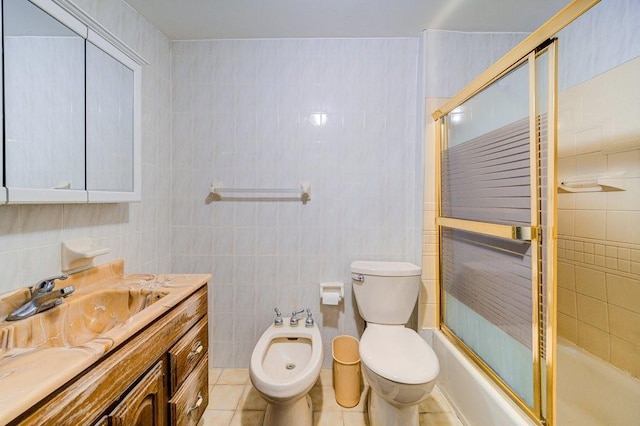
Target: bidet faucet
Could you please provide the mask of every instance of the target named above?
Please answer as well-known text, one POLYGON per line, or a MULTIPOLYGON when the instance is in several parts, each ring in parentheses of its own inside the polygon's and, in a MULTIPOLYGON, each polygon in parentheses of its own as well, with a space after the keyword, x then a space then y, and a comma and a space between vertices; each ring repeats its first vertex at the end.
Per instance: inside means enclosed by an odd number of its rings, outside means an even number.
POLYGON ((298 318, 295 316, 305 312, 305 310, 303 309, 301 309, 297 311, 293 311, 291 314, 290 322, 290 326, 295 327, 298 325, 298 318))
POLYGON ((64 274, 41 280, 29 289, 31 294, 31 300, 13 311, 6 319, 8 321, 14 321, 26 318, 58 305, 62 303, 62 299, 72 294, 75 290, 75 286, 67 286, 54 291, 55 284, 54 280, 66 280, 69 276, 64 274))
POLYGON ((307 317, 305 321, 305 327, 309 328, 314 326, 314 321, 312 317, 312 314, 309 307, 306 309, 307 317))
POLYGON ((276 307, 274 310, 276 314, 276 318, 274 320, 274 324, 277 328, 278 327, 283 325, 283 321, 280 310, 276 307))

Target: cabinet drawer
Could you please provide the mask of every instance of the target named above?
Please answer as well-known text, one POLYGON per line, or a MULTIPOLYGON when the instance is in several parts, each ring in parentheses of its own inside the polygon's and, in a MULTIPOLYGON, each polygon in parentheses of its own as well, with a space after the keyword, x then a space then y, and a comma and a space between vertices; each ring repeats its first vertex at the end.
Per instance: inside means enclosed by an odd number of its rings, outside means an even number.
POLYGON ((169 351, 170 375, 170 395, 172 395, 182 384, 186 378, 208 351, 208 326, 207 317, 205 316, 174 345, 169 351))
POLYGON ((170 421, 172 426, 196 426, 208 404, 208 365, 207 356, 204 357, 190 376, 186 379, 184 383, 177 391, 169 403, 170 421))

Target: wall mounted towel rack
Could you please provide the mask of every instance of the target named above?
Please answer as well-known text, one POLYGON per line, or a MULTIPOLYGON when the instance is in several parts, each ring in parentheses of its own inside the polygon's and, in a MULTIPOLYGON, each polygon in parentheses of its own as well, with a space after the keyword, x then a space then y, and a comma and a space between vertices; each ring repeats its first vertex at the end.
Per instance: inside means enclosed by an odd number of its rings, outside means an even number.
POLYGON ((213 182, 210 188, 210 193, 214 201, 300 201, 304 204, 311 200, 310 193, 310 182, 301 182, 299 188, 232 188, 234 187, 225 188, 221 182, 213 182), (240 194, 230 196, 224 195, 225 194, 240 194), (285 194, 296 194, 289 196, 285 194))

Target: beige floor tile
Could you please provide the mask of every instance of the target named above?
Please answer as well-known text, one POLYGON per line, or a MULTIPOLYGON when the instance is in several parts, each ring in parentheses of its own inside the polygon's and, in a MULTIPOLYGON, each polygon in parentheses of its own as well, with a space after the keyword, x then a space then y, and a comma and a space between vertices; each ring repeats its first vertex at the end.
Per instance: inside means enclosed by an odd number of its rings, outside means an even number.
POLYGON ((420 426, 463 426, 463 425, 454 413, 421 413, 419 420, 420 426))
POLYGON ((241 411, 236 411, 230 423, 230 426, 261 426, 263 421, 264 415, 264 411, 251 411, 243 410, 241 411))
POLYGON ((318 381, 317 380, 316 385, 323 386, 333 386, 333 370, 331 369, 322 369, 320 373, 318 381))
MULTIPOLYGON (((261 425, 267 403, 250 383, 247 369, 209 369, 210 387, 209 405, 198 426, 246 426, 261 425)), ((341 407, 336 401, 332 384, 332 369, 323 369, 317 383, 309 393, 313 403, 313 421, 315 426, 368 426, 367 399, 370 388, 364 385, 360 401, 356 407, 350 408, 341 407)), ((463 426, 450 405, 440 390, 436 387, 427 400, 420 404, 420 426, 463 426)))
POLYGON ((266 409, 267 402, 252 385, 245 385, 244 391, 239 403, 238 408, 240 410, 258 411, 262 411, 266 409))
POLYGON ((368 418, 367 413, 363 412, 343 412, 343 418, 344 426, 369 426, 368 418))
POLYGON ((204 413, 199 423, 198 422, 198 426, 229 426, 234 414, 234 411, 211 410, 207 409, 204 413))
POLYGON ((313 411, 321 411, 325 412, 334 411, 342 411, 342 407, 339 405, 335 399, 335 394, 332 386, 314 386, 309 393, 311 397, 313 405, 313 411))
POLYGON ((370 387, 363 387, 361 392, 360 399, 357 405, 356 406, 351 408, 347 408, 343 407, 343 411, 348 412, 363 412, 367 410, 367 400, 370 387))
POLYGON ((209 404, 207 408, 211 410, 236 410, 239 404, 240 398, 243 396, 245 385, 216 385, 210 386, 209 395, 209 404))
POLYGON ((432 391, 428 398, 419 405, 419 413, 432 413, 449 412, 453 412, 453 410, 449 404, 445 397, 439 389, 436 386, 432 391))
POLYGON ((215 385, 223 369, 219 368, 209 368, 208 375, 208 379, 209 385, 215 385))
POLYGON ((246 369, 224 369, 221 373, 217 381, 217 384, 232 385, 244 385, 250 382, 248 370, 246 369))
POLYGON ((332 412, 325 411, 321 412, 313 412, 313 426, 340 426, 344 425, 344 413, 340 412, 332 412))

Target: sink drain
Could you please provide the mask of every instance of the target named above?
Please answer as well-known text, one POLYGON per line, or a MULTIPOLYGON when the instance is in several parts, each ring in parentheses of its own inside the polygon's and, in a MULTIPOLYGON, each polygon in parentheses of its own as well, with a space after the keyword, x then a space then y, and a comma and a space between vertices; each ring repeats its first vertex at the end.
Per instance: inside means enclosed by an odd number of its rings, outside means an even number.
POLYGON ((296 366, 296 365, 292 363, 288 363, 287 365, 286 363, 286 368, 287 370, 291 370, 295 368, 296 366))

